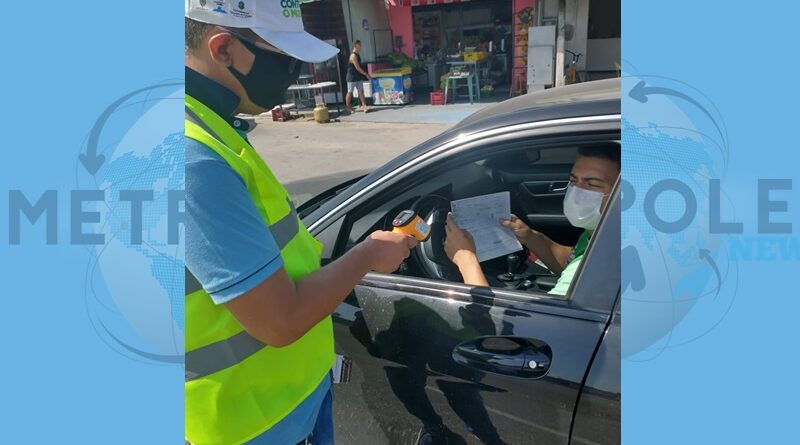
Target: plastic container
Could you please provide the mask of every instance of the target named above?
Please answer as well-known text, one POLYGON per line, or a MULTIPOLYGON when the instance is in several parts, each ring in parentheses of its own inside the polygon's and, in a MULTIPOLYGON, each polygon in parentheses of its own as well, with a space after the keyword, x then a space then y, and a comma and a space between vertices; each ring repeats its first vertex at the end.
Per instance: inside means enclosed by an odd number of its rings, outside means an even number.
POLYGON ((271 110, 272 114, 272 120, 277 122, 278 121, 283 122, 287 120, 289 116, 289 115, 288 111, 279 106, 277 106, 271 110))
POLYGON ((465 62, 471 62, 478 61, 482 60, 485 56, 485 53, 482 51, 473 51, 471 52, 464 52, 464 53, 463 57, 465 62))
POLYGON ((437 91, 432 91, 430 94, 430 104, 433 105, 444 105, 445 100, 444 91, 440 90, 435 90, 437 91))
POLYGON ((314 118, 317 123, 326 123, 330 121, 329 113, 327 107, 323 104, 318 104, 314 110, 314 118))

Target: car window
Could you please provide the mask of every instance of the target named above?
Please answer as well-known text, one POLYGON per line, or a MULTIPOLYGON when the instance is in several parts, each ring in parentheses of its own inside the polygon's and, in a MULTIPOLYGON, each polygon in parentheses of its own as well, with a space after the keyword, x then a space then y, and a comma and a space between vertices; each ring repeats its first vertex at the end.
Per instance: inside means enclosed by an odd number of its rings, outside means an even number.
MULTIPOLYGON (((484 156, 463 157, 461 162, 444 161, 410 177, 383 193, 379 193, 349 212, 345 218, 339 238, 337 254, 341 254, 365 238, 374 230, 391 230, 391 222, 397 214, 411 206, 420 196, 433 194, 451 200, 504 191, 510 191, 512 212, 527 222, 529 226, 566 246, 574 246, 583 231, 571 226, 563 215, 563 185, 577 156, 577 145, 535 146, 529 143, 519 142, 484 151, 484 156), (543 185, 548 189, 539 190, 543 185)), ((525 251, 516 252, 515 258, 502 257, 484 261, 482 267, 492 287, 503 289, 513 289, 544 295, 558 280, 543 264, 525 251), (520 276, 510 281, 504 281, 510 271, 520 276)), ((436 266, 425 262, 425 256, 437 253, 435 249, 417 248, 415 252, 397 273, 412 277, 459 282, 460 276, 455 268, 447 264, 438 264, 445 277, 432 276, 430 269, 436 266)))
POLYGON ((530 151, 526 152, 531 167, 539 165, 545 165, 571 163, 573 162, 577 156, 577 147, 566 147, 560 149, 542 150, 530 151))
POLYGON ((501 169, 508 171, 522 171, 534 168, 541 168, 545 166, 571 165, 577 156, 577 147, 560 147, 548 149, 530 149, 509 153, 499 156, 494 156, 475 162, 488 168, 501 169))
POLYGON ((611 198, 599 226, 595 232, 584 256, 584 260, 580 266, 575 280, 571 283, 570 292, 582 301, 580 302, 582 307, 607 310, 608 301, 604 298, 597 299, 597 295, 606 296, 619 294, 621 286, 621 232, 621 207, 620 184, 619 178, 613 189, 611 198))

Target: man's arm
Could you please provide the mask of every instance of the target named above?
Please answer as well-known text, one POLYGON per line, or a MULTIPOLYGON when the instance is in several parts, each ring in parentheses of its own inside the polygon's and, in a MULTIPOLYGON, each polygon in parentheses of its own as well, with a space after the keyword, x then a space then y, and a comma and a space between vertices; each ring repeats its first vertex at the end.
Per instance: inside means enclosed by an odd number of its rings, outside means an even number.
POLYGON ((551 271, 556 275, 560 275, 563 271, 566 264, 573 249, 572 247, 562 245, 555 242, 542 233, 531 229, 527 238, 523 243, 527 248, 534 252, 551 271))
POLYGON ((198 142, 188 139, 186 149, 186 265, 216 304, 225 304, 252 335, 268 344, 281 345, 291 343, 331 312, 368 270, 392 272, 417 242, 405 236, 388 232, 377 232, 337 261, 296 283, 292 282, 284 270, 280 250, 252 200, 242 179, 220 156, 198 142))
POLYGON ((489 284, 475 255, 461 254, 453 258, 453 261, 459 269, 465 284, 476 286, 482 286, 489 287, 489 284))
POLYGON ((512 229, 517 237, 529 250, 533 251, 552 272, 556 275, 560 275, 562 272, 572 251, 572 247, 562 245, 555 242, 543 234, 530 228, 517 216, 512 214, 510 220, 501 220, 500 223, 504 226, 512 229))
POLYGON ((409 254, 409 249, 415 246, 416 242, 413 238, 389 232, 375 232, 364 242, 352 249, 336 261, 297 282, 293 282, 282 268, 255 288, 224 304, 250 335, 267 344, 278 347, 289 345, 301 337, 324 318, 332 313, 368 271, 373 270, 386 273, 394 271, 409 254))
POLYGON ((489 286, 488 282, 481 268, 477 258, 475 244, 473 239, 467 231, 460 228, 454 221, 452 214, 447 214, 446 231, 445 252, 453 263, 458 267, 465 284, 476 286, 489 286))

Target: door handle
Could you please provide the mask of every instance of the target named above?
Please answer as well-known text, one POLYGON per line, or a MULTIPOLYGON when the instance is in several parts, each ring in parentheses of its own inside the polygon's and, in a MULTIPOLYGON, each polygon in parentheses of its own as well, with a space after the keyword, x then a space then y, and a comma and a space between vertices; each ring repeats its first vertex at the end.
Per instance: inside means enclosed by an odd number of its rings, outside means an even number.
POLYGON ((453 360, 464 366, 486 372, 526 378, 539 378, 544 376, 550 368, 552 354, 549 347, 542 347, 542 342, 516 337, 500 337, 488 336, 474 339, 460 344, 455 347, 452 354, 453 360))
POLYGON ((555 182, 550 183, 549 191, 552 193, 558 193, 566 191, 567 187, 569 183, 568 181, 553 181, 555 182))

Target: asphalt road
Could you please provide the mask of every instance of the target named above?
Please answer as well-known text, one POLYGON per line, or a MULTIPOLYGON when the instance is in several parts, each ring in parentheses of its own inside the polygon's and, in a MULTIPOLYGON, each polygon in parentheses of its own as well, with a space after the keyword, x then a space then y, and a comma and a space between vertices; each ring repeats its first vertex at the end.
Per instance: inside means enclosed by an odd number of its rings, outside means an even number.
POLYGON ((311 121, 272 122, 269 118, 256 117, 257 126, 247 137, 283 184, 313 177, 332 175, 357 170, 372 170, 418 144, 446 130, 453 124, 431 124, 356 122, 352 121, 321 124, 311 121))

